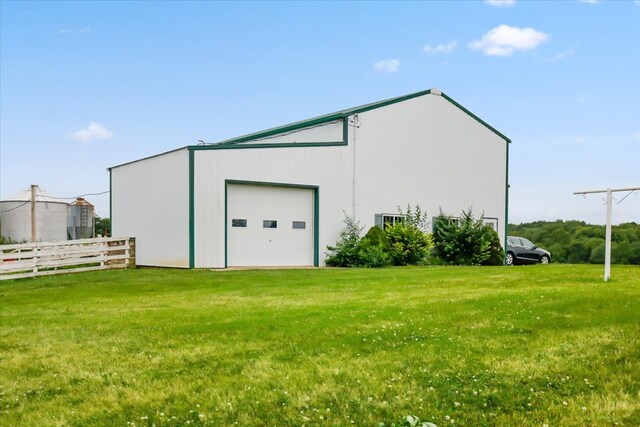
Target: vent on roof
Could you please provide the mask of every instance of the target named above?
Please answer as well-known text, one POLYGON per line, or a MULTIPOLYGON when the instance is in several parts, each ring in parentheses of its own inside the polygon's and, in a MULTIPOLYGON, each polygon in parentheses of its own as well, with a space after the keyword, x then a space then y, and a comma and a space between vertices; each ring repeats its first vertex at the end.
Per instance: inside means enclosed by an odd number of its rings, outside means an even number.
POLYGON ((435 88, 430 89, 430 93, 433 95, 441 96, 442 94, 441 90, 438 90, 440 89, 433 87, 435 88))

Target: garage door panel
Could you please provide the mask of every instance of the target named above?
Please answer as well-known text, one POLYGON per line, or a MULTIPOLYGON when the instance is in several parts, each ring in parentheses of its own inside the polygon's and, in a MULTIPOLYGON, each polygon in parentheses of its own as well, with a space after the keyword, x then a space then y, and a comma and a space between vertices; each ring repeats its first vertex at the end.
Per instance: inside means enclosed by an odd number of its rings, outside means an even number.
POLYGON ((227 266, 302 266, 313 265, 314 255, 313 223, 314 201, 314 189, 303 188, 235 184, 229 184, 227 190, 227 266), (294 228, 294 220, 298 225, 294 228), (305 228, 300 228, 303 222, 305 228))

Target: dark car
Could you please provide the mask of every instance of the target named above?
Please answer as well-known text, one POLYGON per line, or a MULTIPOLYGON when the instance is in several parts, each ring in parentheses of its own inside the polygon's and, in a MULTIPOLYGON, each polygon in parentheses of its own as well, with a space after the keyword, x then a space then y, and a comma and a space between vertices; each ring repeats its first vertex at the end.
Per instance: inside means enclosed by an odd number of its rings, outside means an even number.
POLYGON ((551 253, 538 247, 526 238, 514 236, 507 236, 507 244, 506 265, 533 263, 537 263, 548 264, 551 260, 551 253))

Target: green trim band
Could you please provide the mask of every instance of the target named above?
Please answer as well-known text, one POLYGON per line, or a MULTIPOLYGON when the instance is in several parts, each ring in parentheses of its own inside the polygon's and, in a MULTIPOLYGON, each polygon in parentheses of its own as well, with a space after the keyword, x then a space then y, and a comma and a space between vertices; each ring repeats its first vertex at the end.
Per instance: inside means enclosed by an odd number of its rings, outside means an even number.
POLYGON ((345 122, 347 117, 351 115, 368 111, 428 94, 432 91, 430 89, 422 91, 388 99, 351 108, 342 110, 313 118, 253 133, 222 141, 219 144, 239 143, 275 135, 295 130, 303 129, 309 127, 341 119, 345 122))
POLYGON ((505 217, 504 224, 505 228, 504 233, 504 248, 505 258, 504 262, 506 266, 507 245, 508 227, 509 221, 508 223, 509 201, 509 192, 510 188, 509 181, 509 144, 506 144, 506 162, 505 185, 505 217))
POLYGON ((224 216, 225 220, 224 253, 224 267, 228 268, 228 185, 247 185, 260 186, 310 189, 314 191, 314 266, 319 267, 319 205, 320 201, 319 196, 319 186, 313 185, 286 183, 241 180, 225 179, 225 197, 224 206, 225 212, 224 216))
POLYGON ((477 116, 469 110, 460 104, 444 93, 442 93, 441 96, 463 111, 471 117, 487 128, 494 133, 505 140, 506 142, 511 143, 511 140, 500 132, 484 121, 477 116))
POLYGON ((195 268, 195 193, 194 195, 195 173, 194 169, 195 163, 195 155, 193 150, 189 150, 189 213, 189 268, 195 268))
POLYGON ((217 150, 238 149, 249 149, 272 148, 286 148, 319 147, 344 146, 348 143, 341 141, 337 141, 333 142, 316 142, 294 143, 280 143, 258 144, 223 144, 188 146, 189 151, 217 150))

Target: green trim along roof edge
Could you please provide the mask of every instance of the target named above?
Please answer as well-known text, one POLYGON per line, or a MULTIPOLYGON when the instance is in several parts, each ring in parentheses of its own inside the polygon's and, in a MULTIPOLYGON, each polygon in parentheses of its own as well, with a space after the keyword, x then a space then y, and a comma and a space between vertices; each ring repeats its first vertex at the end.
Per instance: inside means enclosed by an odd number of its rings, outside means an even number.
MULTIPOLYGON (((432 93, 432 89, 429 89, 351 108, 305 120, 225 140, 217 143, 202 145, 189 145, 107 168, 109 170, 181 150, 188 149, 189 151, 231 149, 280 148, 303 147, 322 147, 347 145, 348 124, 346 119, 351 115, 361 113, 390 105, 432 93), (343 120, 343 141, 306 142, 298 143, 259 143, 241 144, 245 142, 276 135, 290 131, 302 129, 312 126, 338 120, 343 120)), ((507 142, 511 143, 510 139, 443 92, 433 90, 433 95, 438 94, 507 142)))

